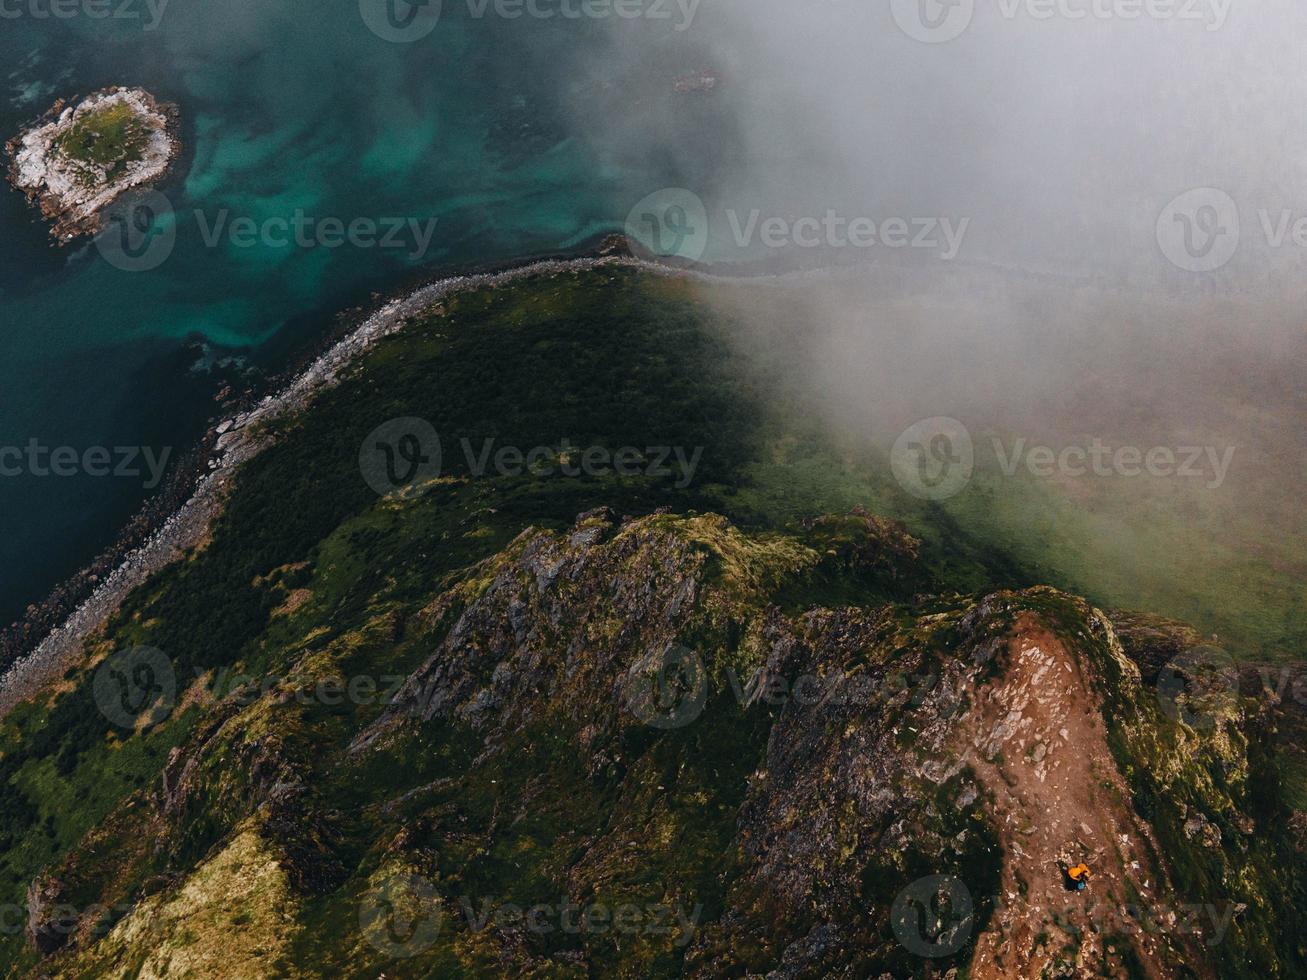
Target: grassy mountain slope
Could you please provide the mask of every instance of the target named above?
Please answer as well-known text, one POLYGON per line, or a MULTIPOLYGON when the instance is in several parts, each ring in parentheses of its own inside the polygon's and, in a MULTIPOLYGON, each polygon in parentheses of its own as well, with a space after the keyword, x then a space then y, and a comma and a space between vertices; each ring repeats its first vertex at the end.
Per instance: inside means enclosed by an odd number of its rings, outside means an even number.
POLYGON ((1062 969, 1117 975, 1290 976, 1303 969, 1301 847, 1272 753, 1274 718, 1222 690, 1190 684, 1175 702, 1157 698, 1157 668, 1199 645, 1180 625, 1111 612, 1050 588, 935 510, 911 504, 866 461, 837 454, 791 396, 776 352, 740 350, 677 281, 604 269, 457 295, 378 347, 246 466, 208 543, 137 590, 65 683, 0 724, 0 902, 25 911, 1 924, 0 959, 11 975, 120 976, 740 975, 825 976, 1062 969), (359 472, 370 432, 402 416, 429 419, 441 433, 442 471, 420 490, 378 496, 359 472), (1064 692, 1087 718, 1083 751, 1028 734, 1029 650, 1065 664, 1064 692), (127 649, 154 650, 152 686, 127 720, 104 711, 106 665, 127 649), (1093 833, 1058 824, 1037 805, 1041 770, 1097 785, 1093 833), (1025 855, 1057 829, 1052 847, 1104 869, 1089 896, 1062 897, 1056 867, 1037 877, 1025 855), (485 447, 549 448, 552 471, 476 475, 473 462, 485 447), (572 448, 638 449, 638 474, 560 472, 572 448), (695 469, 650 469, 664 447, 680 447, 695 469))

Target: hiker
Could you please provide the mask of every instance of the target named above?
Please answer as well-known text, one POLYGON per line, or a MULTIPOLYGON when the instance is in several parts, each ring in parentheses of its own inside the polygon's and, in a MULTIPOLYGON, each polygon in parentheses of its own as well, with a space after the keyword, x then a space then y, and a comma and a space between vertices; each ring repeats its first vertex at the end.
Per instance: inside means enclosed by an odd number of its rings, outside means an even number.
POLYGON ((1066 870, 1067 877, 1076 891, 1083 891, 1087 886, 1091 873, 1090 869, 1085 863, 1081 863, 1066 870))

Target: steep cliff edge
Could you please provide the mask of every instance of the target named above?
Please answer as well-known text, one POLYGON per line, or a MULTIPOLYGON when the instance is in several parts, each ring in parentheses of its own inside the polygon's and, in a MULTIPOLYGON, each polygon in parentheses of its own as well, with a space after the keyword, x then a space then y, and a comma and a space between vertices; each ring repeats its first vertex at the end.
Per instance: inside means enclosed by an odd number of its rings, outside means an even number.
MULTIPOLYGON (((160 773, 43 876, 29 934, 49 955, 41 969, 71 975, 267 974, 422 975, 430 969, 584 976, 599 972, 806 976, 910 975, 969 964, 969 976, 1231 976, 1280 909, 1282 881, 1262 876, 1269 833, 1251 814, 1244 719, 1233 697, 1210 726, 1170 720, 1104 614, 1050 588, 781 613, 772 597, 833 559, 805 535, 748 535, 716 515, 660 515, 624 521, 598 510, 562 533, 532 529, 419 604, 378 600, 352 625, 318 623, 312 585, 276 621, 294 637, 277 669, 213 701, 197 686, 180 699, 197 718, 160 773), (1186 804, 1187 818, 1240 829, 1220 846, 1169 825, 1161 835, 1137 809, 1131 778, 1143 766, 1186 804), (1202 891, 1174 877, 1173 864, 1215 861, 1221 873, 1202 891), (1096 875, 1087 893, 1066 891, 1057 861, 1088 861, 1096 875), (415 902, 403 929, 378 932, 367 910, 415 902), (549 917, 568 904, 606 920, 571 932, 549 917), (357 678, 389 678, 393 698, 358 698, 357 678), (626 908, 628 932, 610 920, 626 908), (1180 854, 1158 842, 1186 840, 1180 854)), ((911 538, 860 526, 883 582, 907 574, 913 561, 911 538)), ((1176 807, 1152 818, 1179 821, 1176 807)))
POLYGON ((265 433, 273 445, 237 472, 224 513, 203 545, 138 588, 65 676, 0 722, 0 964, 13 976, 914 976, 1296 976, 1304 971, 1302 822, 1279 783, 1283 713, 1239 692, 1220 658, 1183 624, 1112 610, 1038 584, 946 523, 906 526, 850 504, 897 501, 877 483, 848 481, 818 441, 773 428, 756 380, 678 302, 676 285, 603 272, 457 296, 386 341, 306 410, 265 433), (445 465, 426 480, 377 490, 361 463, 389 419, 439 419, 445 465), (564 471, 561 437, 644 461, 635 474, 564 471), (484 442, 543 452, 549 467, 476 470, 484 442), (1095 871, 1087 892, 1067 892, 1058 863, 1085 860, 1095 871), (663 447, 680 447, 695 473, 654 467, 663 447))

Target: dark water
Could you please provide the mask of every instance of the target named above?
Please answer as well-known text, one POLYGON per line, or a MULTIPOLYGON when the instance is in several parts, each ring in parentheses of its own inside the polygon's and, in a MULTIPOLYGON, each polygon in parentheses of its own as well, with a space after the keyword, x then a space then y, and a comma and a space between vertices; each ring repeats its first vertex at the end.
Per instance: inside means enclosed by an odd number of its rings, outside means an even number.
MULTIPOLYGON (((632 159, 583 107, 629 99, 628 82, 645 98, 673 105, 670 81, 696 54, 664 26, 632 26, 662 32, 642 78, 613 81, 599 71, 613 39, 611 23, 480 20, 449 3, 433 33, 414 44, 389 43, 367 28, 356 0, 328 4, 273 0, 172 0, 157 19, 141 1, 111 19, 33 17, 28 6, 0 25, 0 134, 12 135, 55 100, 114 84, 140 86, 183 107, 184 160, 159 188, 171 209, 154 229, 170 227, 176 238, 164 260, 142 272, 120 269, 92 242, 51 249, 44 225, 14 190, 0 191, 0 447, 91 448, 140 447, 178 454, 200 434, 213 413, 214 377, 196 369, 198 340, 217 356, 241 355, 267 368, 329 325, 334 311, 427 270, 488 263, 569 247, 621 225, 634 201, 685 176, 686 168, 711 169, 711 148, 726 141, 719 130, 696 161, 672 153, 632 159), (377 233, 337 247, 327 219, 372 221, 377 233), (299 215, 303 230, 298 243, 278 233, 299 215), (247 232, 250 224, 273 231, 271 239, 247 232)), ((35 475, 26 454, 16 474, 0 479, 0 625, 105 546, 149 493, 149 476, 35 475)))

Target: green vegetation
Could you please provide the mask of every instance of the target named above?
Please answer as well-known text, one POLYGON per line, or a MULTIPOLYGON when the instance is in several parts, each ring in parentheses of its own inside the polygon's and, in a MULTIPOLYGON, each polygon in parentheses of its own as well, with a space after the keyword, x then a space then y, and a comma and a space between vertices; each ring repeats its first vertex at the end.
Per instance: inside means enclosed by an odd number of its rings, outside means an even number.
POLYGON ((1066 489, 1022 472, 1011 478, 991 465, 979 467, 968 490, 941 505, 959 524, 1036 571, 1041 581, 1051 582, 1103 605, 1146 609, 1194 623, 1239 659, 1257 661, 1293 660, 1307 641, 1299 567, 1304 541, 1295 534, 1282 534, 1260 521, 1262 514, 1256 502, 1242 510, 1229 503, 1216 507, 1171 481, 1080 481, 1088 486, 1066 489))
POLYGON ((150 125, 129 104, 117 102, 79 114, 68 130, 57 139, 55 146, 57 153, 77 167, 80 179, 88 186, 114 180, 122 174, 129 165, 142 159, 151 135, 150 125))
MULTIPOLYGON (((905 883, 928 874, 966 875, 983 929, 1000 879, 997 836, 965 770, 938 784, 922 775, 930 753, 919 736, 948 684, 909 692, 903 678, 962 677, 968 651, 1003 635, 1002 616, 968 624, 978 592, 1032 584, 1032 573, 934 508, 911 503, 867 458, 831 446, 816 418, 786 402, 782 351, 742 352, 681 282, 604 269, 459 294, 378 346, 304 414, 278 423, 277 444, 245 466, 209 542, 135 591, 66 683, 0 722, 0 904, 19 904, 38 875, 74 908, 108 910, 66 950, 43 962, 20 935, 0 932, 0 961, 10 972, 100 976, 115 969, 253 975, 677 976, 689 968, 763 971, 832 916, 848 927, 840 942, 860 973, 921 971, 895 938, 888 908, 905 883), (528 933, 468 922, 460 899, 528 907, 566 897, 593 905, 699 909, 694 945, 664 933, 528 933), (97 709, 88 680, 103 656, 137 645, 164 650, 176 673, 179 708, 142 732, 114 728, 97 709), (702 718, 680 729, 637 723, 614 694, 650 649, 674 643, 700 653, 710 681, 702 718), (360 475, 360 448, 379 425, 397 417, 427 418, 442 436, 442 477, 419 492, 377 496, 360 475), (381 883, 420 874, 444 903, 443 928, 419 957, 393 957, 364 939, 359 915, 381 883), (639 473, 474 472, 482 447, 562 447, 634 448, 647 465, 667 446, 700 453, 694 472, 638 467, 639 473), (876 679, 878 698, 834 706, 741 705, 730 685, 768 665, 779 673, 876 679), (378 697, 322 697, 371 677, 378 697), (784 874, 760 871, 769 840, 789 841, 769 856, 784 874), (422 682, 404 693, 393 711, 388 698, 410 676, 422 682)), ((1233 963, 1257 941, 1289 963, 1294 953, 1273 934, 1295 886, 1286 873, 1258 879, 1282 841, 1268 833, 1217 869, 1152 798, 1164 794, 1202 806, 1225 829, 1237 810, 1279 815, 1284 802, 1253 742, 1215 747, 1113 690, 1130 679, 1113 673, 1104 695, 1121 719, 1112 743, 1145 812, 1162 812, 1161 839, 1191 895, 1242 894, 1256 899, 1220 954, 1233 963)), ((1086 607, 1049 589, 1022 600, 1077 644, 1089 643, 1086 607)), ((1108 667, 1121 666, 1100 635, 1093 649, 1108 667)), ((965 965, 970 944, 935 965, 965 965)))

